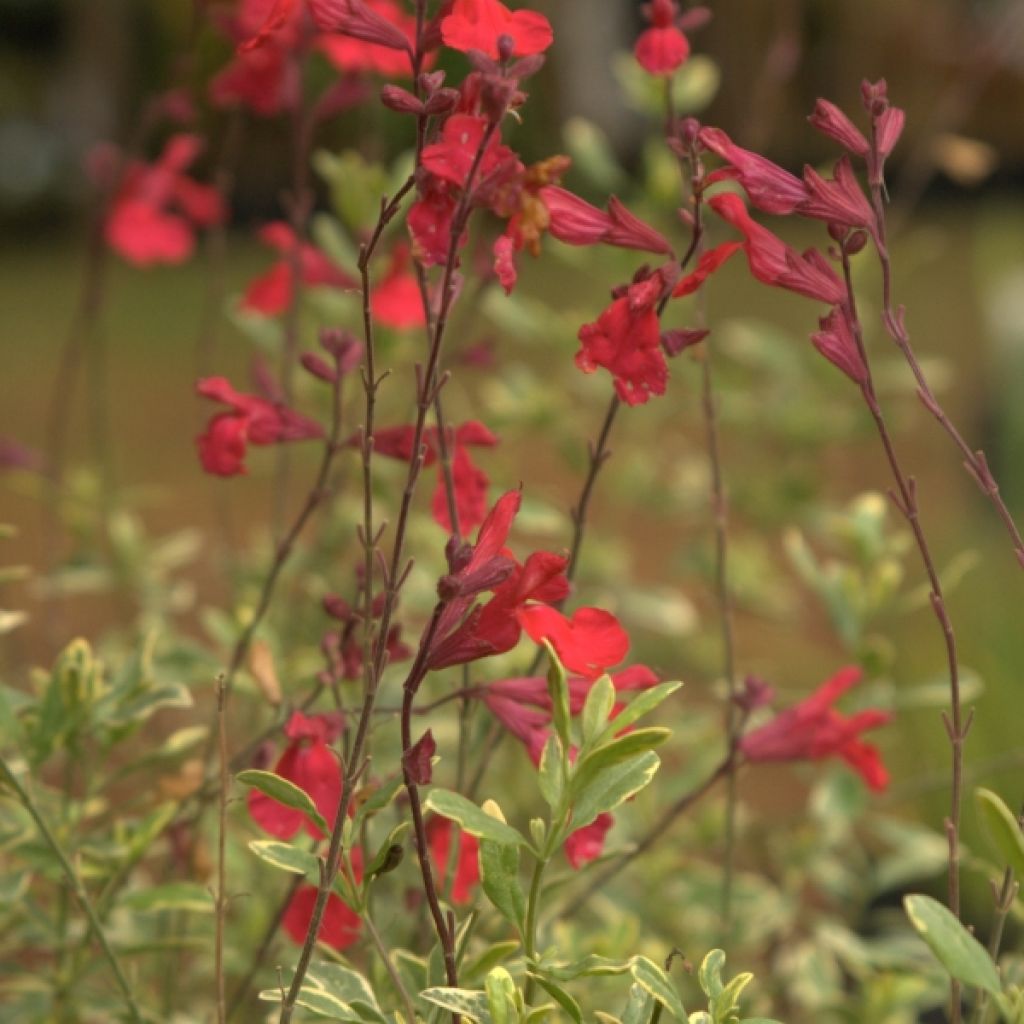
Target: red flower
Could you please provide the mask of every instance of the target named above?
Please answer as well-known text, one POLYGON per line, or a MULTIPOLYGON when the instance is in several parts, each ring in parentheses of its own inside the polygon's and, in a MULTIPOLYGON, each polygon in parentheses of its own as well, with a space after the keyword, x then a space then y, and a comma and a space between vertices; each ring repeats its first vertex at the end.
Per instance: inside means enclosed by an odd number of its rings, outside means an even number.
POLYGON ((829 101, 819 98, 816 102, 814 112, 807 118, 811 125, 856 155, 866 158, 870 147, 866 138, 841 109, 829 101))
MULTIPOLYGON (((290 742, 275 766, 273 772, 307 792, 329 827, 333 828, 342 791, 340 762, 328 747, 341 731, 341 720, 338 714, 308 716, 296 711, 288 721, 284 731, 290 742)), ((300 811, 287 807, 256 789, 250 789, 248 797, 248 809, 253 820, 268 833, 280 839, 290 839, 304 826, 311 837, 322 838, 320 830, 300 811)))
POLYGON ((760 155, 736 145, 723 130, 712 127, 706 127, 701 130, 699 138, 703 145, 732 166, 709 175, 708 183, 725 179, 736 179, 742 185, 754 206, 766 213, 786 215, 792 212, 807 199, 807 192, 803 182, 797 177, 760 155))
POLYGON ((873 211, 856 178, 849 157, 844 155, 835 166, 833 180, 825 179, 808 165, 804 170, 807 197, 797 210, 802 215, 847 227, 863 227, 874 233, 875 219, 873 211))
POLYGON ((222 108, 240 105, 261 116, 273 116, 294 106, 300 95, 300 84, 297 64, 289 58, 286 50, 278 46, 268 46, 237 54, 235 58, 214 77, 209 86, 209 98, 214 107, 222 108))
MULTIPOLYGON (((445 264, 451 240, 451 229, 457 203, 450 187, 444 182, 430 175, 425 175, 418 198, 411 206, 407 218, 407 226, 413 241, 413 251, 416 259, 425 267, 445 264)), ((460 247, 465 244, 467 236, 465 232, 459 241, 460 247)))
POLYGON ((454 0, 450 11, 441 23, 442 40, 448 47, 465 52, 474 49, 483 51, 492 59, 499 59, 498 40, 503 34, 514 40, 511 56, 522 57, 544 52, 553 43, 553 33, 549 20, 539 13, 523 10, 513 12, 497 0, 454 0))
POLYGON ((589 679, 596 679, 609 668, 623 661, 629 648, 628 636, 614 615, 601 609, 589 607, 578 608, 569 619, 556 609, 543 605, 530 605, 517 610, 519 621, 530 637, 537 643, 546 639, 552 644, 565 669, 589 679))
POLYGON ((665 394, 668 371, 660 343, 660 326, 657 306, 662 294, 664 279, 660 271, 645 280, 630 285, 625 295, 615 299, 599 317, 597 322, 583 325, 578 334, 581 347, 575 358, 576 366, 586 373, 592 373, 600 366, 612 373, 616 391, 620 398, 629 405, 645 404, 651 396, 665 394))
POLYGON ((385 275, 371 290, 371 310, 375 318, 384 325, 398 329, 416 328, 426 324, 422 298, 417 279, 408 269, 410 258, 409 247, 405 244, 397 244, 393 251, 390 265, 385 275))
POLYGON ((224 215, 222 200, 216 188, 198 183, 183 173, 201 151, 202 143, 198 136, 178 133, 169 140, 161 156, 151 165, 133 161, 128 167, 112 204, 104 228, 106 243, 126 260, 138 266, 146 266, 156 263, 176 264, 185 261, 193 252, 196 229, 220 223, 224 215))
POLYGON ((753 221, 740 197, 730 192, 712 197, 708 202, 715 212, 745 235, 744 247, 752 275, 762 283, 783 288, 835 306, 845 299, 846 292, 844 284, 817 250, 811 249, 802 254, 797 253, 769 230, 753 221))
MULTIPOLYGON (((451 892, 451 901, 458 906, 471 902, 474 887, 480 880, 478 856, 479 844, 475 836, 459 829, 459 846, 451 892)), ((426 829, 430 855, 435 867, 436 882, 439 888, 443 888, 448 869, 453 825, 449 819, 434 816, 427 822, 426 829)))
MULTIPOLYGON (((318 46, 340 71, 375 72, 390 78, 411 76, 412 67, 411 57, 416 41, 416 18, 402 10, 395 0, 367 0, 356 5, 349 0, 333 0, 334 14, 330 18, 324 13, 320 26, 328 31, 318 41, 318 46)), ((429 70, 432 61, 426 60, 421 70, 429 70)))
POLYGON ((690 47, 686 36, 675 23, 679 13, 678 4, 673 0, 653 0, 645 6, 644 15, 652 25, 639 36, 634 48, 635 58, 645 70, 654 75, 670 75, 689 57, 690 47))
POLYGON ((840 757, 853 767, 873 790, 880 791, 886 788, 889 777, 877 748, 858 739, 861 733, 886 723, 892 717, 882 710, 870 709, 846 718, 832 707, 839 697, 859 681, 862 674, 858 667, 848 667, 841 670, 823 684, 811 695, 796 705, 781 712, 766 724, 744 735, 740 742, 740 750, 749 762, 772 761, 819 760, 832 756, 840 757))
POLYGON ((523 628, 516 614, 531 601, 554 602, 562 600, 569 594, 569 584, 564 574, 568 563, 567 557, 548 552, 534 552, 522 567, 512 559, 507 559, 507 570, 501 580, 488 588, 493 590, 493 596, 483 607, 478 607, 433 650, 430 664, 432 668, 438 669, 509 651, 519 642, 523 628))
POLYGON ((680 297, 688 295, 698 290, 707 278, 718 269, 737 251, 742 248, 742 244, 737 242, 725 242, 701 254, 697 267, 694 271, 680 279, 672 291, 672 297, 680 297))
MULTIPOLYGON (((361 927, 361 918, 333 891, 328 898, 318 935, 318 940, 339 951, 349 948, 358 940, 361 927)), ((318 892, 316 887, 309 885, 299 887, 294 894, 282 918, 283 928, 297 945, 303 945, 310 926, 318 892)))
POLYGON ((284 406, 256 396, 237 392, 224 376, 199 379, 196 388, 200 395, 229 405, 232 411, 217 414, 209 422, 205 433, 197 438, 200 461, 205 471, 221 477, 247 473, 244 462, 247 443, 262 445, 322 437, 323 431, 319 424, 284 406))
POLYGON ((241 302, 241 308, 267 316, 279 315, 290 306, 294 290, 294 248, 299 245, 298 261, 301 283, 307 286, 328 286, 346 289, 358 289, 358 282, 336 265, 320 250, 312 244, 304 242, 298 243, 293 229, 287 223, 278 221, 265 225, 259 232, 260 240, 280 253, 281 257, 270 269, 250 283, 241 302))
POLYGON ((561 187, 551 185, 540 189, 540 195, 549 213, 548 231, 558 240, 573 245, 589 245, 603 243, 636 250, 671 255, 671 245, 661 234, 634 215, 615 196, 609 197, 607 214, 561 187))
MULTIPOLYGON (((494 447, 499 439, 478 421, 468 421, 459 426, 449 438, 452 478, 460 530, 468 533, 484 520, 487 510, 486 497, 490 479, 471 461, 468 447, 494 447)), ((427 467, 438 464, 438 479, 432 501, 432 510, 435 520, 445 529, 451 531, 445 478, 440 464, 437 428, 429 427, 423 433, 422 440, 426 453, 423 465, 427 467)), ((377 430, 374 435, 374 450, 378 454, 408 461, 413 457, 412 446, 415 429, 410 425, 377 430)))
MULTIPOLYGON (((437 178, 460 189, 464 188, 488 128, 488 123, 485 118, 459 112, 448 117, 443 126, 440 141, 425 147, 422 156, 422 166, 437 178)), ((522 171, 513 151, 501 143, 496 130, 491 136, 479 162, 474 181, 477 185, 492 177, 496 171, 505 166, 522 171)))
POLYGON ((613 815, 602 811, 592 823, 571 833, 565 841, 564 850, 571 866, 577 870, 586 863, 599 857, 603 850, 606 835, 614 823, 613 815))
POLYGON ((819 320, 820 330, 811 335, 811 340, 816 349, 829 361, 855 382, 862 385, 867 382, 868 372, 858 346, 846 307, 835 307, 826 318, 819 320))

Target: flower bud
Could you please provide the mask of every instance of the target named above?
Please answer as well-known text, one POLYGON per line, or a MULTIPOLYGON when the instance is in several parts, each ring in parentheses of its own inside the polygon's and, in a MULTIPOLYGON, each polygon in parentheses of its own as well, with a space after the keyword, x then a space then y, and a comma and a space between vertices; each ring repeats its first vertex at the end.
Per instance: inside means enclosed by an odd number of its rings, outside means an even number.
POLYGON ((424 112, 424 103, 406 90, 393 84, 386 84, 381 90, 380 97, 384 107, 399 113, 419 115, 424 112))
POLYGON ((846 241, 844 247, 847 254, 854 255, 863 250, 868 240, 868 235, 866 231, 862 230, 857 230, 852 233, 846 241))
POLYGON ((499 35, 496 44, 499 57, 502 63, 507 63, 513 55, 515 50, 515 41, 513 37, 506 33, 499 35))
POLYGON ((338 372, 316 353, 306 352, 301 355, 300 360, 302 366, 313 376, 327 383, 335 383, 338 378, 338 372))
POLYGON ((443 88, 431 95, 424 105, 424 112, 432 116, 443 115, 454 109, 459 99, 459 92, 451 88, 443 88))
POLYGON ((850 152, 859 156, 865 156, 869 148, 868 141, 846 114, 835 105, 826 100, 819 98, 816 102, 814 111, 808 118, 809 123, 820 132, 837 142, 850 152))
POLYGON ((442 87, 445 79, 445 73, 442 69, 437 71, 421 73, 417 80, 420 91, 427 96, 431 96, 442 87))

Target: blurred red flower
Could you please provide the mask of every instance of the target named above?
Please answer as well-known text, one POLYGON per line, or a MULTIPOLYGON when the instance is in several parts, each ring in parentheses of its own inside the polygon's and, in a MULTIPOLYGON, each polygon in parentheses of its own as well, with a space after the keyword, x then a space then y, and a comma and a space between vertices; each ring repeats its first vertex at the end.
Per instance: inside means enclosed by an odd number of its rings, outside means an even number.
POLYGON ((743 736, 739 748, 746 759, 753 762, 774 761, 820 760, 833 756, 841 757, 861 776, 870 788, 879 792, 887 787, 889 776, 877 748, 859 739, 860 733, 879 727, 890 720, 890 713, 877 709, 870 709, 845 717, 831 706, 862 677, 861 669, 855 667, 846 667, 827 680, 812 694, 794 706, 779 713, 767 723, 743 736))
POLYGON ((673 0, 652 0, 644 8, 644 13, 651 26, 640 35, 634 47, 634 56, 644 69, 653 75, 669 75, 685 62, 691 50, 687 38, 676 23, 679 12, 678 4, 673 0))
POLYGON ((196 439, 201 464, 206 472, 222 477, 247 473, 244 462, 248 443, 263 445, 322 437, 323 431, 318 423, 285 406, 254 395, 237 392, 224 376, 199 379, 196 388, 199 395, 230 405, 231 411, 217 414, 209 421, 205 432, 196 439))
MULTIPOLYGON (((471 902, 474 888, 480 879, 478 856, 479 843, 476 837, 459 829, 458 834, 459 845, 451 891, 451 901, 458 906, 471 902)), ((425 824, 431 859, 434 863, 437 886, 444 887, 448 869, 451 847, 453 824, 449 819, 434 816, 425 824)))
POLYGON ((450 11, 441 23, 442 40, 447 46, 464 52, 473 49, 482 51, 493 59, 499 59, 498 40, 500 36, 509 36, 513 42, 510 56, 523 57, 544 52, 553 43, 553 32, 549 21, 543 14, 526 10, 512 11, 497 0, 454 0, 450 11))
MULTIPOLYGON (((283 729, 290 742, 274 767, 274 773, 296 785, 307 793, 329 826, 333 828, 342 791, 340 762, 328 746, 339 736, 342 726, 341 716, 337 713, 309 716, 295 711, 283 729)), ((280 839, 291 839, 303 826, 312 837, 322 838, 321 832, 301 811, 287 807, 258 790, 250 789, 248 796, 248 809, 253 820, 268 833, 280 839)))
MULTIPOLYGON (((176 264, 187 260, 194 249, 196 229, 213 226, 224 219, 224 208, 219 192, 212 186, 198 183, 183 173, 203 148, 198 136, 183 133, 172 136, 160 156, 152 165, 132 160, 125 171, 105 222, 104 233, 107 244, 125 260, 138 266, 147 266, 158 263, 176 264)), ((94 161, 98 168, 102 161, 102 157, 94 161)))
POLYGON ((328 286, 345 289, 357 290, 360 283, 331 261, 329 257, 315 246, 307 242, 298 242, 292 228, 286 222, 279 221, 266 224, 259 232, 260 240, 280 253, 280 259, 267 271, 252 281, 246 290, 241 303, 243 309, 267 316, 279 315, 291 305, 295 283, 295 250, 298 245, 298 272, 302 284, 308 286, 328 286))

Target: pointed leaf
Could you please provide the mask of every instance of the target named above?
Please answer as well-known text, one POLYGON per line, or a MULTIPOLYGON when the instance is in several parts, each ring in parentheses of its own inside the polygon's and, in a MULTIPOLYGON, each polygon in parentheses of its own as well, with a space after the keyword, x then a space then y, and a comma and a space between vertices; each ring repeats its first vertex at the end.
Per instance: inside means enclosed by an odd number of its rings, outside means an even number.
POLYGON ((538 771, 538 784, 543 798, 550 807, 555 808, 559 806, 563 798, 565 789, 565 772, 564 749, 557 735, 552 733, 549 737, 542 751, 538 771))
POLYGON ((458 1014, 480 1024, 492 1024, 492 1018, 489 1010, 487 996, 484 992, 444 987, 436 987, 427 989, 420 993, 421 998, 442 1008, 458 1014))
POLYGON ((242 784, 255 788, 272 799, 288 807, 306 814, 324 834, 329 834, 331 830, 308 794, 295 784, 269 771, 250 769, 239 773, 236 777, 242 784))
POLYGON ((664 970, 646 957, 636 956, 630 961, 630 970, 635 982, 643 988, 679 1021, 686 1021, 686 1012, 675 986, 664 970))
POLYGON ((613 809, 648 785, 659 767, 661 761, 653 751, 648 751, 619 764, 613 764, 596 777, 577 798, 573 807, 572 828, 578 829, 590 824, 599 814, 613 809))
POLYGON ((582 725, 584 746, 591 742, 603 729, 614 707, 616 694, 615 687, 609 675, 605 674, 598 679, 591 687, 586 699, 582 713, 582 725))
POLYGON ((486 895, 505 918, 515 925, 522 935, 524 929, 526 902, 519 880, 519 848, 513 844, 503 844, 484 839, 480 841, 479 859, 482 887, 486 895))
POLYGON ((424 807, 444 817, 455 821, 467 832, 481 839, 487 839, 502 844, 529 845, 526 840, 517 830, 489 815, 478 806, 459 794, 441 789, 432 789, 424 802, 424 807))
POLYGON ((606 728, 595 739, 595 746, 600 745, 625 728, 631 725, 653 710, 666 699, 682 687, 682 681, 669 681, 640 693, 613 718, 609 722, 606 728))
POLYGON ((319 859, 313 854, 284 842, 273 840, 253 840, 248 844, 250 849, 256 856, 277 868, 299 875, 309 876, 319 881, 319 859))
POLYGON ((1024 879, 1024 834, 1016 817, 1011 810, 999 796, 988 789, 978 788, 974 794, 977 809, 993 846, 1005 864, 1011 868, 1018 879, 1024 879))
POLYGON ((966 929, 951 911, 934 899, 923 894, 914 894, 904 897, 904 906, 911 923, 952 977, 969 986, 981 988, 993 995, 999 994, 1001 990, 999 975, 987 951, 966 929))

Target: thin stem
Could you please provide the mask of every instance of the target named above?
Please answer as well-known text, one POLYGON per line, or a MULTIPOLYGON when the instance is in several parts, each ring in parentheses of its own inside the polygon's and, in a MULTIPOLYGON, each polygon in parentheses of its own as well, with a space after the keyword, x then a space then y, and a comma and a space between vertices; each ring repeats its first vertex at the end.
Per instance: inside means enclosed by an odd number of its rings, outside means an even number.
POLYGON ((132 1021, 142 1024, 143 1019, 123 970, 105 934, 84 886, 62 848, 33 801, 4 758, 0 754, 0 773, 34 821, 45 843, 58 861, 72 891, 82 909, 108 963, 120 989, 132 1021))
MULTIPOLYGON (((952 913, 960 919, 960 832, 963 780, 963 745, 971 723, 972 714, 964 719, 961 702, 959 669, 955 636, 938 573, 920 519, 916 480, 903 471, 877 397, 856 306, 849 255, 843 247, 842 262, 847 294, 847 309, 854 334, 866 371, 862 393, 876 426, 896 487, 890 495, 911 529, 931 590, 931 604, 943 635, 950 682, 951 716, 942 715, 951 748, 951 811, 945 823, 949 852, 947 902, 952 913)), ((952 980, 951 986, 950 1024, 959 1024, 962 1015, 959 982, 952 980)))
POLYGON ((218 1024, 227 1024, 224 964, 223 959, 227 904, 226 878, 227 809, 229 785, 226 716, 227 692, 223 678, 218 681, 217 700, 219 771, 217 878, 217 887, 215 903, 215 968, 217 1019, 218 1024))
MULTIPOLYGON (((416 660, 411 668, 403 689, 403 704, 401 720, 402 765, 403 777, 409 800, 415 838, 415 846, 428 906, 441 947, 448 986, 458 986, 454 929, 446 920, 441 907, 430 859, 429 848, 418 785, 412 773, 410 754, 413 747, 411 723, 415 696, 427 670, 426 661, 445 606, 444 602, 438 602, 422 638, 416 660)), ((458 1024, 458 1014, 453 1014, 454 1023, 458 1024)))
POLYGON ((263 936, 246 974, 236 988, 228 1004, 227 1018, 229 1022, 243 1006, 256 975, 260 969, 280 929, 281 921, 295 893, 303 882, 303 876, 294 876, 285 895, 271 919, 263 936))
MULTIPOLYGON (((903 307, 895 308, 893 302, 893 272, 887 241, 887 229, 884 198, 884 180, 870 182, 871 199, 875 217, 874 242, 882 273, 883 308, 882 319, 885 329, 900 350, 916 381, 920 400, 951 439, 964 457, 964 466, 982 492, 994 506, 1009 536, 1018 562, 1024 569, 1024 541, 1011 513, 1000 495, 999 486, 990 469, 984 452, 969 445, 943 409, 931 388, 913 349, 909 333, 906 328, 903 307)), ((877 149, 874 122, 872 128, 872 145, 877 149)))
MULTIPOLYGON (((537 925, 543 876, 547 861, 544 857, 538 857, 533 872, 528 896, 523 939, 524 953, 528 962, 536 956, 536 939, 537 925)), ((528 976, 525 983, 524 992, 524 1000, 529 1006, 535 986, 533 976, 528 976)))
POLYGON ((363 916, 363 922, 369 935, 402 1002, 405 1013, 410 1024, 415 1024, 416 1015, 412 998, 393 962, 390 952, 384 943, 370 915, 367 911, 363 916))

